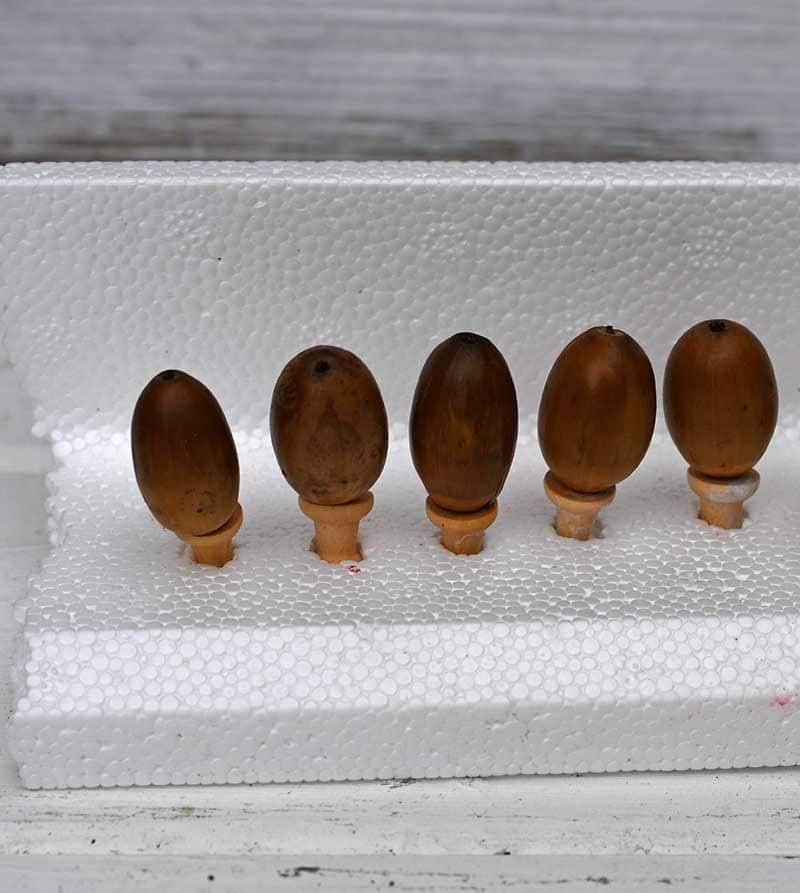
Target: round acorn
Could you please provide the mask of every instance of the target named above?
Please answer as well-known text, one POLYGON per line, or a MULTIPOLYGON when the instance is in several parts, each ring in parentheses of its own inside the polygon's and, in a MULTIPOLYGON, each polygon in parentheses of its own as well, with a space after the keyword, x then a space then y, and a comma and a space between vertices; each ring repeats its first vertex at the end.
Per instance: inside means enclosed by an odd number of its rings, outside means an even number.
POLYGON ((420 374, 413 400, 410 418, 410 443, 414 465, 429 495, 426 506, 428 517, 443 531, 442 544, 456 554, 474 554, 481 551, 484 531, 495 519, 497 512, 497 497, 501 491, 512 462, 517 441, 518 413, 516 393, 510 371, 501 353, 487 338, 471 333, 458 333, 438 345, 429 356, 420 374))
POLYGON ((236 448, 225 416, 214 396, 200 381, 179 370, 166 370, 155 376, 142 391, 134 409, 131 436, 133 463, 137 482, 145 502, 158 522, 191 545, 195 561, 220 567, 233 557, 232 538, 241 526, 242 514, 238 501, 239 485, 239 468, 236 448))
POLYGON ((688 475, 690 487, 700 496, 700 517, 713 525, 725 528, 741 528, 743 517, 743 502, 756 491, 760 478, 753 468, 765 452, 774 432, 778 414, 778 392, 773 367, 765 348, 754 334, 740 323, 717 318, 699 323, 683 334, 673 347, 666 365, 663 397, 667 426, 676 445, 689 466, 688 475))
POLYGON ((556 529, 560 535, 585 540, 589 538, 597 513, 614 498, 617 484, 633 473, 643 459, 650 444, 655 423, 656 397, 654 374, 649 359, 638 343, 624 332, 611 326, 597 326, 576 337, 561 352, 547 378, 539 407, 538 430, 540 448, 550 470, 545 479, 545 491, 557 508, 556 529))
POLYGON ((283 475, 298 494, 301 511, 314 521, 316 533, 312 546, 324 560, 334 563, 344 560, 361 560, 363 556, 358 539, 358 522, 372 509, 373 499, 370 489, 380 475, 385 463, 388 447, 388 425, 386 411, 378 385, 367 367, 356 355, 339 347, 317 346, 301 352, 288 363, 280 374, 272 396, 270 419, 272 442, 283 475))

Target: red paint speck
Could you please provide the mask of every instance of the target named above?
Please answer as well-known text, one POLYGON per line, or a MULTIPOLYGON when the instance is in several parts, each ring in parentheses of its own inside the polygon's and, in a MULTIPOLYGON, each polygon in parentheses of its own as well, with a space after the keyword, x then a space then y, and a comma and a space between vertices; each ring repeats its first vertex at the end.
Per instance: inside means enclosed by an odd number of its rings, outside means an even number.
POLYGON ((356 565, 351 565, 347 568, 349 572, 356 574, 361 573, 361 569, 356 565))
POLYGON ((796 691, 791 692, 785 692, 777 695, 770 699, 770 706, 779 708, 783 708, 800 704, 800 692, 796 691))

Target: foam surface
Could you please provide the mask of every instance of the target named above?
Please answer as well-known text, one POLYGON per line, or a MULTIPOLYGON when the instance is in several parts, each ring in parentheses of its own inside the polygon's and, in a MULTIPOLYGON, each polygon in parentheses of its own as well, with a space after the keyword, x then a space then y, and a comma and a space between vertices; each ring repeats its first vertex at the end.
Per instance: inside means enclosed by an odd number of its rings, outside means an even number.
POLYGON ((725 165, 158 165, 11 166, 0 179, 7 259, 2 276, 9 349, 37 403, 37 431, 50 436, 62 466, 50 476, 53 552, 18 611, 22 629, 16 672, 18 701, 9 736, 25 783, 33 787, 719 767, 795 763, 800 751, 800 465, 798 461, 800 286, 800 176, 796 167, 725 165), (752 326, 773 356, 781 391, 781 423, 742 531, 718 531, 699 522, 680 458, 664 434, 603 516, 603 538, 583 544, 557 538, 541 485, 544 466, 531 432, 541 385, 561 345, 588 325, 609 322, 626 329, 646 347, 659 375, 672 340, 699 318, 725 315, 752 326), (321 340, 354 349, 369 363, 382 387, 393 426, 389 460, 361 534, 368 559, 360 565, 327 566, 307 550, 311 530, 275 465, 265 428, 269 397, 277 372, 295 351, 321 340), (431 346, 460 328, 485 332, 508 356, 520 398, 523 436, 483 554, 456 557, 442 549, 424 513, 424 492, 410 465, 404 425, 416 376, 431 346), (153 521, 135 487, 126 437, 133 401, 151 374, 169 365, 184 368, 214 388, 237 433, 245 520, 234 561, 221 570, 192 565, 186 548, 153 521))

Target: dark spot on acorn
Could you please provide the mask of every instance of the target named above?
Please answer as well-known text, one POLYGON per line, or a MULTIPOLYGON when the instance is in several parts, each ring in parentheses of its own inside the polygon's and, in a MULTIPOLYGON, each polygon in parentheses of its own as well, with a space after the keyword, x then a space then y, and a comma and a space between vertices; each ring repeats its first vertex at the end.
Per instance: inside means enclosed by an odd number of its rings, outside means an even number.
POLYGON ((173 381, 176 377, 176 370, 167 370, 160 373, 160 378, 165 381, 173 381))
POLYGON ((330 363, 324 360, 318 360, 314 365, 314 370, 315 374, 319 375, 323 375, 327 374, 330 370, 330 363))
POLYGON ((714 320, 708 323, 708 327, 711 332, 718 333, 724 332, 726 329, 726 325, 725 321, 721 320, 714 320))
POLYGON ((607 334, 614 334, 615 332, 615 328, 611 325, 605 325, 605 330, 607 334))

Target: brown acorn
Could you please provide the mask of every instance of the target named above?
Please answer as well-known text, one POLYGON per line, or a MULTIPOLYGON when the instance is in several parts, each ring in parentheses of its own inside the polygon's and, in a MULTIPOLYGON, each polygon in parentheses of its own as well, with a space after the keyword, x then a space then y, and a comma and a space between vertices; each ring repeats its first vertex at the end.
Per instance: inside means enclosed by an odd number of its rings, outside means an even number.
POLYGON ((542 394, 538 418, 539 447, 550 470, 545 478, 545 491, 557 508, 556 529, 559 534, 582 540, 588 539, 599 509, 613 500, 617 484, 629 476, 644 458, 652 437, 656 410, 655 379, 649 359, 637 342, 627 334, 611 326, 597 326, 576 337, 564 348, 551 369, 542 394))
POLYGON ((664 380, 664 408, 670 435, 689 466, 688 477, 690 488, 700 496, 700 517, 711 524, 725 528, 741 528, 743 517, 743 502, 756 491, 760 478, 753 468, 765 452, 774 432, 778 414, 778 390, 770 358, 758 338, 742 324, 717 318, 699 323, 684 333, 674 346, 667 361, 664 380))
POLYGON ((314 521, 316 533, 312 546, 324 560, 334 563, 344 560, 361 560, 363 556, 358 539, 358 522, 372 509, 373 497, 369 491, 384 467, 388 448, 388 425, 386 412, 378 385, 367 367, 356 355, 339 347, 317 346, 300 352, 283 369, 274 388, 270 416, 272 442, 283 476, 298 493, 301 511, 314 521))
POLYGON ((442 531, 442 544, 456 554, 474 554, 481 551, 484 531, 496 518, 497 498, 502 489, 515 452, 518 423, 518 411, 515 387, 507 364, 501 353, 487 338, 471 333, 458 333, 438 345, 429 356, 419 376, 410 413, 410 444, 414 465, 429 494, 426 506, 428 516, 442 531))
POLYGON ((213 394, 198 380, 180 370, 166 370, 155 376, 142 391, 133 413, 131 440, 135 476, 144 500, 158 521, 192 546, 195 561, 220 567, 233 557, 232 538, 241 526, 242 514, 238 501, 239 485, 239 468, 236 448, 224 414, 213 394))

